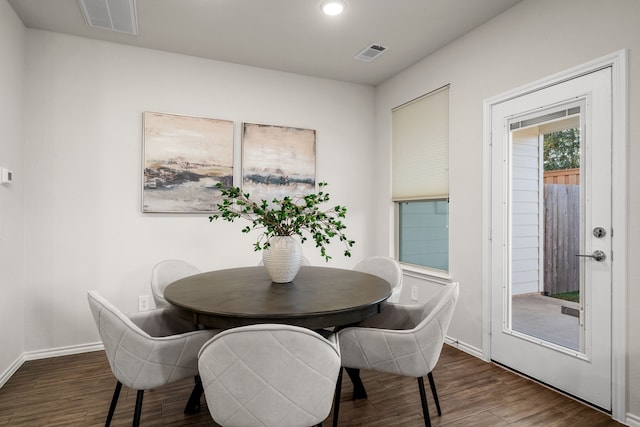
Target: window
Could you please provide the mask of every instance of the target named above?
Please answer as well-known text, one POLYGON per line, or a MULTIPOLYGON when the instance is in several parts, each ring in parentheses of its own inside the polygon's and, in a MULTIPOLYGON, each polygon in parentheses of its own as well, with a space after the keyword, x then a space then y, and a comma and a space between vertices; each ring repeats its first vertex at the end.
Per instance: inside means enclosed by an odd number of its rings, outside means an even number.
POLYGON ((448 271, 448 221, 449 205, 447 200, 429 200, 423 201, 399 202, 399 240, 399 260, 407 263, 435 268, 441 270, 448 271))
POLYGON ((393 201, 397 203, 397 213, 398 259, 402 262, 441 270, 448 271, 449 235, 448 231, 449 217, 448 143, 449 115, 449 88, 446 86, 396 108, 392 112, 392 187, 393 201))

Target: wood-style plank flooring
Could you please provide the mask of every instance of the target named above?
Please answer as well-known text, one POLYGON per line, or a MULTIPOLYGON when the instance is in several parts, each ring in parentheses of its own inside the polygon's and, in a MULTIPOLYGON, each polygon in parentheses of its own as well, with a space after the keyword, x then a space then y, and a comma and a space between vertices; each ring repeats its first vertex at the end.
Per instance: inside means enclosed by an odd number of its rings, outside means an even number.
MULTIPOLYGON (((427 391, 433 426, 622 426, 607 415, 492 364, 485 362, 449 346, 445 345, 439 362, 434 372, 443 415, 437 416, 430 391, 427 391)), ((26 362, 0 390, 0 426, 103 426, 115 384, 104 351, 26 362)), ((362 377, 370 397, 366 400, 351 401, 351 383, 345 374, 340 412, 340 426, 424 426, 416 379, 363 371, 362 377)), ((145 392, 141 426, 218 426, 212 420, 204 401, 201 412, 195 415, 184 415, 183 410, 193 385, 192 378, 177 383, 145 392)), ((119 404, 112 423, 114 427, 131 425, 136 392, 123 387, 119 404)), ((323 425, 331 426, 331 416, 323 425)))

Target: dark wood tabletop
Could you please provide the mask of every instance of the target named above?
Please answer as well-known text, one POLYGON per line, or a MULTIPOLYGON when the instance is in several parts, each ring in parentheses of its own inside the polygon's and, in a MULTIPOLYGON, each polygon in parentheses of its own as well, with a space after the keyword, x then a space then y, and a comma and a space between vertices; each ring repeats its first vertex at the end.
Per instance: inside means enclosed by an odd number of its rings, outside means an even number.
POLYGON ((211 328, 227 328, 262 323, 290 324, 314 329, 355 324, 380 311, 381 305, 391 294, 390 284, 380 277, 351 270, 322 267, 302 266, 293 282, 284 284, 272 283, 264 267, 258 266, 212 271, 187 277, 170 284, 166 289, 164 295, 180 316, 196 324, 211 328))

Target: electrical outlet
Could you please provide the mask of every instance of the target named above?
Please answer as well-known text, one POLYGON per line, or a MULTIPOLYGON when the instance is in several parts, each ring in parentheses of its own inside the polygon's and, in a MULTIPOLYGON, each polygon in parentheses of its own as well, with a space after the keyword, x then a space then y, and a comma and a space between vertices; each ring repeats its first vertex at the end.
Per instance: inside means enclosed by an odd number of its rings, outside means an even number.
POLYGON ((149 295, 142 295, 138 297, 138 308, 139 312, 148 311, 150 308, 150 299, 149 295))
POLYGON ((8 184, 12 182, 13 180, 13 176, 12 172, 4 168, 0 168, 0 184, 8 184))
POLYGON ((418 301, 418 287, 416 286, 412 286, 411 289, 411 300, 414 301, 418 301))

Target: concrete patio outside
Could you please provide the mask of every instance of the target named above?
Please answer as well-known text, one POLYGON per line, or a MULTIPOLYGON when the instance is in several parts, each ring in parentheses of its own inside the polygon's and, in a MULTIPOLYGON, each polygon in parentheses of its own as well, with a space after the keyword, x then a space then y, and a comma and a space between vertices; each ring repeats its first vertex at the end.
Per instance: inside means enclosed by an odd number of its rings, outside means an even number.
POLYGON ((512 326, 513 330, 580 352, 580 334, 579 317, 575 317, 579 307, 578 303, 568 301, 537 294, 513 295, 512 302, 512 326))

